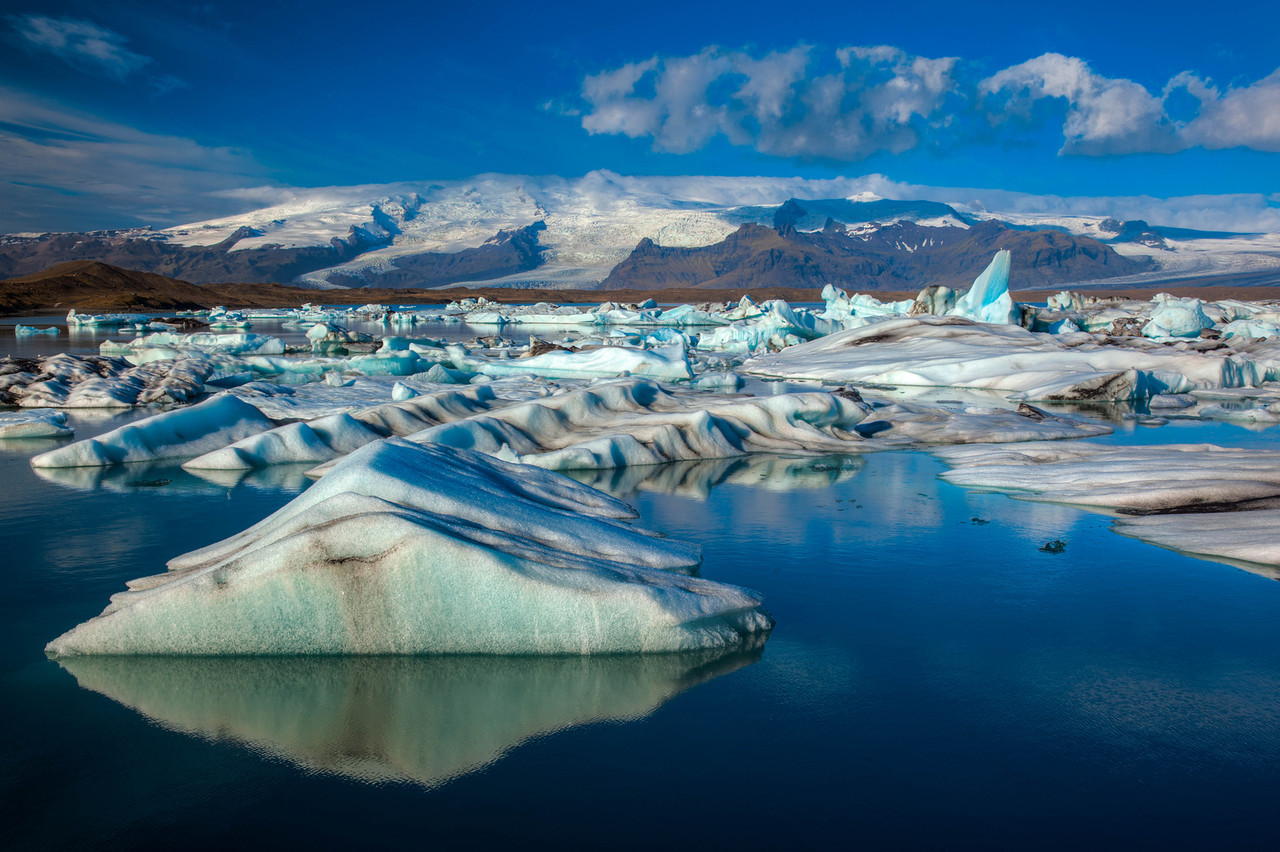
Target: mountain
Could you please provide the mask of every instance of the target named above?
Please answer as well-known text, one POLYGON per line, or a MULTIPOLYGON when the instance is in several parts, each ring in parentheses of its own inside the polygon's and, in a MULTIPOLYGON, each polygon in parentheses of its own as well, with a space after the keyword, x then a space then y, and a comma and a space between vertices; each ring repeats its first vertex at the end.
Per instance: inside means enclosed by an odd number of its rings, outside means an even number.
POLYGON ((884 199, 866 190, 886 183, 876 177, 845 179, 625 176, 599 170, 578 178, 483 175, 465 180, 264 191, 263 206, 239 215, 161 229, 145 228, 72 234, 25 234, 0 237, 0 276, 23 276, 69 260, 98 261, 193 282, 287 283, 308 288, 428 288, 458 285, 551 289, 594 289, 621 286, 622 280, 723 281, 709 286, 737 286, 711 255, 742 252, 774 238, 744 226, 763 226, 784 241, 775 247, 785 259, 736 261, 743 281, 755 272, 791 285, 807 281, 879 282, 875 286, 909 288, 968 277, 988 224, 1039 236, 1001 235, 988 247, 1014 250, 1018 286, 1065 285, 1122 275, 1129 285, 1148 286, 1227 273, 1263 279, 1280 273, 1280 240, 1273 235, 1219 235, 1095 217, 1007 213, 919 198, 884 199), (659 254, 675 265, 663 272, 653 265, 659 254))
POLYGON ((792 224, 806 212, 792 200, 778 211, 774 228, 748 224, 715 245, 696 248, 668 248, 643 239, 629 257, 612 270, 602 289, 656 289, 682 287, 741 289, 749 282, 759 286, 821 287, 828 284, 856 291, 910 290, 932 283, 967 288, 999 249, 1010 249, 1013 259, 1012 281, 1018 289, 1055 287, 1066 282, 1142 273, 1150 263, 1126 258, 1096 240, 1053 231, 1022 231, 990 221, 969 228, 950 226, 932 227, 904 221, 855 231, 829 218, 821 232, 801 232, 792 224))

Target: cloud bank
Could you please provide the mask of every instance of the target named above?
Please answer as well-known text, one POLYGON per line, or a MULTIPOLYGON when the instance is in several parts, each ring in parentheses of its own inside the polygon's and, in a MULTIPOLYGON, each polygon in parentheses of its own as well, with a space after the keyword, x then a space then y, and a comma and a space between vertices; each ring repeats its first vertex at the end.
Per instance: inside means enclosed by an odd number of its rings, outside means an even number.
POLYGON ((42 222, 59 221, 76 228, 106 227, 139 222, 172 223, 210 215, 211 211, 231 212, 246 207, 242 201, 220 195, 221 191, 261 183, 263 169, 248 153, 234 148, 205 146, 189 138, 149 133, 71 110, 14 90, 0 88, 0 231, 44 230, 42 222))
POLYGON ((590 133, 650 138, 656 151, 687 153, 704 147, 717 137, 764 154, 810 160, 857 161, 879 152, 899 153, 926 145, 947 148, 1047 121, 1061 123, 1061 155, 1098 156, 1138 153, 1172 153, 1194 147, 1213 149, 1240 147, 1280 152, 1280 70, 1247 86, 1221 89, 1196 72, 1182 72, 1155 93, 1133 80, 1102 76, 1081 59, 1051 52, 985 76, 963 59, 918 57, 893 46, 843 47, 830 52, 802 45, 760 56, 713 46, 689 56, 655 57, 585 77, 581 89, 581 124, 590 133), (1171 117, 1168 104, 1173 96, 1188 96, 1197 107, 1193 116, 1180 121, 1171 117))

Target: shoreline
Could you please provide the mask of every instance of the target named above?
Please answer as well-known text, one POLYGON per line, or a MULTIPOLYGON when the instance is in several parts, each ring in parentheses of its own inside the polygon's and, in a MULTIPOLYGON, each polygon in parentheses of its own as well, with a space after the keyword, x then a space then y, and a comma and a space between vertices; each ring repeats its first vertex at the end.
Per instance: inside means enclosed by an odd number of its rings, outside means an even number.
MULTIPOLYGON (((543 303, 596 305, 608 301, 636 304, 650 298, 661 304, 694 304, 735 301, 746 295, 758 302, 778 298, 793 303, 821 303, 820 289, 790 288, 756 288, 743 291, 676 288, 661 290, 604 290, 516 289, 499 287, 389 290, 385 289, 315 290, 276 284, 234 284, 204 286, 209 292, 208 304, 200 304, 188 299, 174 299, 139 291, 75 294, 50 303, 11 300, 0 308, 0 318, 65 312, 71 309, 83 312, 169 313, 186 310, 203 310, 220 304, 230 309, 257 308, 292 308, 309 301, 329 305, 400 304, 441 304, 462 299, 482 297, 502 305, 543 303)), ((1074 290, 1084 296, 1100 299, 1147 301, 1159 293, 1217 301, 1232 299, 1255 302, 1280 301, 1280 286, 1247 286, 1209 285, 1141 288, 1091 288, 1074 290)), ((1065 288, 1009 291, 1015 301, 1041 303, 1065 288)), ((915 299, 919 291, 866 291, 862 293, 884 302, 915 299)))

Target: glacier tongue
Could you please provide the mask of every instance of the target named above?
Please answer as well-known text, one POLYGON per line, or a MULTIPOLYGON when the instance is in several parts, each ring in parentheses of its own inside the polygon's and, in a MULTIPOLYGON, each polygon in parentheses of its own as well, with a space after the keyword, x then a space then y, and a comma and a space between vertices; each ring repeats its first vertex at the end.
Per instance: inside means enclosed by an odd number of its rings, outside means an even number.
POLYGON ((101 614, 51 642, 45 650, 53 656, 96 654, 252 655, 269 654, 573 654, 680 651, 734 646, 773 628, 754 592, 685 575, 700 563, 699 549, 633 527, 622 520, 635 514, 625 504, 560 475, 466 451, 391 439, 367 445, 339 461, 324 479, 271 516, 235 537, 171 560, 168 573, 132 581, 101 614))

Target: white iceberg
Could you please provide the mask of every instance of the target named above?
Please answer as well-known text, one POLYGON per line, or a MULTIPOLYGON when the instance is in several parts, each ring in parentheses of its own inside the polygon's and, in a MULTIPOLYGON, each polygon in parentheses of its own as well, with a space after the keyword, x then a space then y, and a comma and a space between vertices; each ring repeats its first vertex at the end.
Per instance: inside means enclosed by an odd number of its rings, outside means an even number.
POLYGON ((637 529, 623 521, 635 514, 624 504, 557 474, 465 451, 390 439, 366 446, 338 462, 326 477, 274 514, 240 534, 170 561, 167 574, 135 580, 99 615, 51 642, 45 650, 54 657, 83 654, 255 655, 272 654, 575 654, 682 651, 736 646, 764 635, 773 627, 754 592, 681 574, 700 563, 699 549, 637 529))
POLYGON ((1182 393, 1197 388, 1255 386, 1280 375, 1274 367, 1240 355, 1180 350, 1139 339, 1131 347, 1100 343, 1090 336, 1037 334, 1017 326, 982 324, 958 317, 890 318, 862 328, 844 331, 779 352, 750 359, 740 368, 746 373, 784 379, 811 379, 841 384, 852 383, 937 387, 960 387, 1001 391, 1027 401, 1119 400, 1139 399, 1160 393, 1182 393))
POLYGON ((934 453, 953 467, 940 476, 945 480, 964 487, 1004 491, 1025 499, 1064 503, 1097 509, 1139 514, 1178 511, 1202 511, 1214 508, 1247 508, 1258 502, 1280 498, 1280 451, 1222 447, 1208 444, 1190 445, 1110 446, 1086 442, 959 446, 934 449, 934 453))
POLYGON ((237 397, 223 394, 191 407, 169 411, 136 423, 131 423, 96 437, 73 443, 33 457, 30 462, 34 468, 89 467, 198 455, 227 445, 250 435, 272 428, 275 424, 253 406, 237 397))
MULTIPOLYGON (((1280 508, 1244 512, 1190 513, 1117 519, 1112 527, 1118 533, 1163 547, 1247 568, 1243 563, 1280 568, 1280 508)), ((1275 579, 1280 578, 1280 572, 1273 570, 1265 575, 1275 579)))
POLYGON ((73 430, 67 426, 68 415, 64 412, 51 409, 36 409, 14 412, 0 412, 0 439, 16 439, 62 437, 73 435, 73 430))

